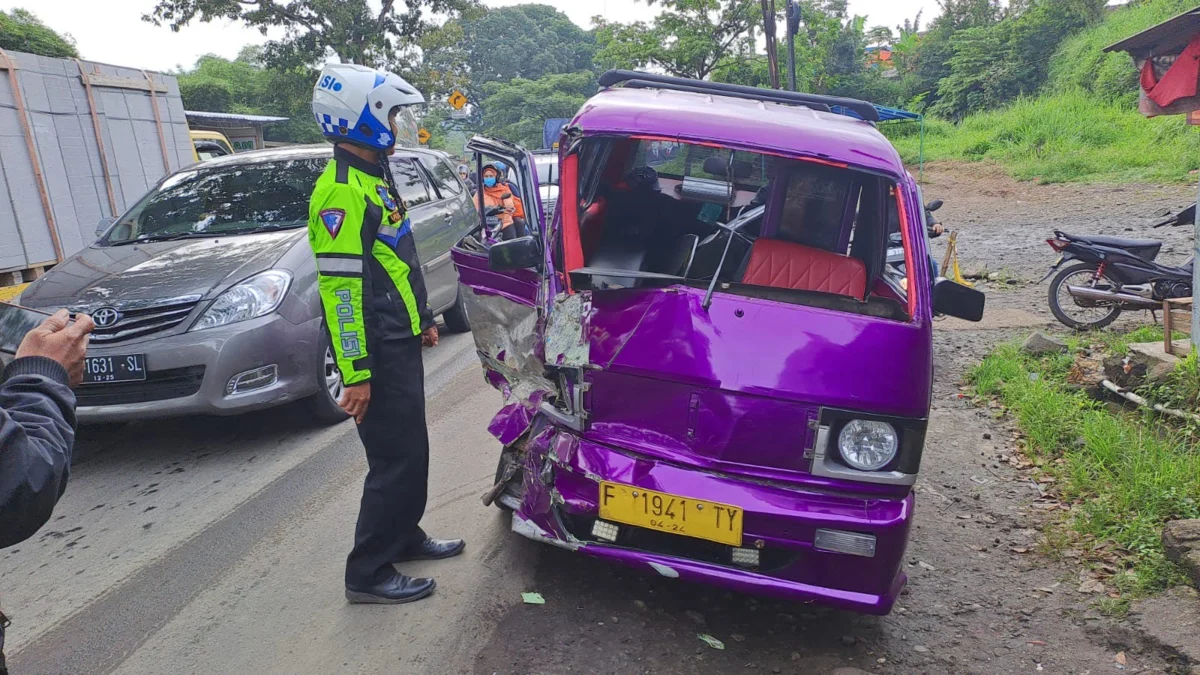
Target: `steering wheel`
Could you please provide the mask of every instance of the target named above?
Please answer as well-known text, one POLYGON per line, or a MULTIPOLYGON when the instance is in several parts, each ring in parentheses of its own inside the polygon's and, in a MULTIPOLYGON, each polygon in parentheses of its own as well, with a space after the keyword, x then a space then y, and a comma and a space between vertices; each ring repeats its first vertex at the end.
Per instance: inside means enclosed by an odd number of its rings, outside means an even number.
POLYGON ((648 166, 639 166, 631 169, 626 175, 626 180, 632 188, 648 188, 652 189, 657 188, 659 177, 656 170, 648 166))

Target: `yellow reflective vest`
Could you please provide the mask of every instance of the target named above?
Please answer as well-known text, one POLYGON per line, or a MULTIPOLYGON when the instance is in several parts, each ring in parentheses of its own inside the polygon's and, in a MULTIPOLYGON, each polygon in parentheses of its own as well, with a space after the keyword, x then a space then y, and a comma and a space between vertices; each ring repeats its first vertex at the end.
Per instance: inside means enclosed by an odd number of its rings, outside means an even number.
POLYGON ((308 238, 316 259, 323 314, 344 383, 350 386, 371 379, 371 347, 376 341, 413 337, 434 324, 406 206, 388 182, 382 166, 364 160, 338 146, 333 157, 316 184, 310 201, 308 238))

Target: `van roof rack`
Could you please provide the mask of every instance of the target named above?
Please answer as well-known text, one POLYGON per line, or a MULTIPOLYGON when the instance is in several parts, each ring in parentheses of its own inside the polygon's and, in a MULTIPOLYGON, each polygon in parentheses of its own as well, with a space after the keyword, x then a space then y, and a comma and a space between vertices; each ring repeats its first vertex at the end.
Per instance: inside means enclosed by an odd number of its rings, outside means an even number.
POLYGON ((878 110, 870 103, 857 99, 792 92, 739 85, 690 79, 628 70, 610 70, 601 75, 598 80, 599 85, 606 88, 621 85, 633 88, 650 88, 710 94, 746 99, 805 106, 818 110, 829 112, 836 106, 853 112, 864 120, 875 122, 880 119, 878 110))

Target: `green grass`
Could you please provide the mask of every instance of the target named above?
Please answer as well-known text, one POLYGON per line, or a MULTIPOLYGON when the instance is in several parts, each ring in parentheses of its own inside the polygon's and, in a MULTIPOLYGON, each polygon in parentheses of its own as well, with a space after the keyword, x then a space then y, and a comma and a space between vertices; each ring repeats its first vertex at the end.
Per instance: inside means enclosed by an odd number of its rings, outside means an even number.
MULTIPOLYGON (((998 399, 1015 419, 1024 437, 1024 451, 1037 468, 1054 478, 1055 496, 1070 506, 1070 512, 1053 536, 1081 550, 1087 559, 1098 564, 1115 560, 1132 572, 1115 575, 1107 582, 1125 593, 1136 596, 1160 590, 1180 580, 1178 569, 1165 559, 1160 540, 1161 524, 1171 519, 1200 517, 1200 455, 1188 430, 1165 425, 1160 418, 1111 412, 1065 380, 1075 360, 1070 353, 1039 358, 1026 354, 1017 343, 1001 344, 968 375, 978 397, 998 399)), ((1140 341, 1153 331, 1123 337, 1124 343, 1140 341)), ((1097 344, 1097 336, 1084 336, 1072 344, 1097 344)), ((1193 358, 1189 377, 1200 383, 1193 358)))
MULTIPOLYGON (((1064 41, 1050 61, 1049 77, 1039 96, 1022 99, 1001 109, 974 113, 958 124, 931 118, 926 121, 926 160, 986 161, 1001 164, 1014 178, 1051 183, 1067 182, 1160 183, 1191 182, 1188 172, 1200 167, 1200 129, 1190 129, 1181 115, 1147 119, 1137 113, 1138 81, 1135 65, 1126 53, 1103 53, 1104 48, 1196 6, 1196 0, 1147 0, 1106 14, 1105 20, 1064 41)), ((893 141, 907 165, 916 166, 921 151, 917 124, 886 124, 879 127, 893 141)))
MULTIPOLYGON (((926 120, 926 162, 946 159, 997 162, 1016 178, 1047 183, 1070 182, 1135 182, 1156 183, 1191 182, 1189 171, 1200 167, 1200 129, 1189 128, 1181 115, 1145 119, 1130 105, 1108 101, 1080 90, 1022 99, 1003 109, 971 115, 958 125, 935 119, 926 120)), ((886 126, 885 130, 907 164, 914 167, 919 159, 920 138, 911 127, 886 126)))
POLYGON ((1106 100, 1123 102, 1127 107, 1135 107, 1137 99, 1137 73, 1131 57, 1122 52, 1104 53, 1104 48, 1195 7, 1196 0, 1147 0, 1108 13, 1103 21, 1069 38, 1062 43, 1050 61, 1049 79, 1045 87, 1045 91, 1061 93, 1079 89, 1093 93, 1106 100))

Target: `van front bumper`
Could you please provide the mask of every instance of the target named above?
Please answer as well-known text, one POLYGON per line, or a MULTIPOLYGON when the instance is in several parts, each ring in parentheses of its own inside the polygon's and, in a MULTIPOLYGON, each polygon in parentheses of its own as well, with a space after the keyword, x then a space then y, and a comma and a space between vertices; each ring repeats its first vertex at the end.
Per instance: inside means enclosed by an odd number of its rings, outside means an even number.
POLYGON ((524 536, 670 578, 690 580, 736 591, 771 596, 799 602, 812 602, 868 614, 888 614, 908 579, 901 569, 915 501, 911 492, 902 497, 856 496, 774 483, 754 482, 735 476, 700 471, 584 440, 573 431, 549 426, 531 440, 523 460, 525 493, 513 519, 513 530, 524 536), (757 548, 761 560, 756 567, 734 565, 731 546, 621 524, 617 542, 601 541, 590 533, 599 513, 599 485, 602 480, 690 498, 738 506, 744 509, 742 549, 757 548), (874 553, 868 557, 818 549, 814 543, 818 529, 875 537, 874 553))

